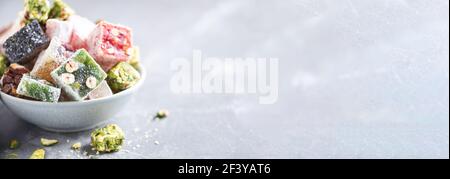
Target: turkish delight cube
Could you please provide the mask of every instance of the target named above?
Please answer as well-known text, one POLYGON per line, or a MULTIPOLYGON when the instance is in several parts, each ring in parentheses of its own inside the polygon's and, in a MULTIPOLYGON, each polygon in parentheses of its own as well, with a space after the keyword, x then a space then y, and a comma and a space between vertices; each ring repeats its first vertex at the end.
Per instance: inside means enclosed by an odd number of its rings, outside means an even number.
POLYGON ((19 63, 24 64, 34 59, 41 51, 46 49, 49 44, 49 40, 46 36, 39 24, 38 21, 35 20, 30 23, 17 32, 12 36, 7 39, 3 45, 7 57, 11 63, 19 63))
POLYGON ((125 90, 135 85, 140 79, 140 73, 129 64, 125 62, 120 62, 120 63, 113 67, 108 73, 107 81, 113 91, 117 93, 118 92, 125 90))
POLYGON ((54 103, 58 102, 60 95, 61 89, 51 86, 51 84, 43 80, 39 80, 32 77, 28 75, 24 75, 21 80, 17 88, 17 93, 20 95, 28 97, 37 100, 47 102, 52 102, 54 103))
POLYGON ((100 21, 97 25, 93 32, 90 35, 87 44, 89 52, 91 53, 96 60, 102 67, 106 71, 107 71, 120 62, 125 62, 129 60, 133 51, 129 51, 132 47, 132 34, 130 28, 119 25, 112 24, 104 21, 100 21))
POLYGON ((31 72, 31 76, 39 78, 45 80, 54 84, 55 84, 55 82, 51 76, 50 73, 54 70, 67 59, 65 56, 65 49, 61 44, 60 40, 56 37, 52 39, 50 44, 48 48, 40 54, 31 72))
POLYGON ((56 82, 66 93, 72 100, 81 101, 87 97, 89 93, 99 86, 102 81, 104 81, 107 75, 89 54, 86 50, 82 49, 77 51, 66 61, 53 71, 51 73, 52 77, 56 82))
POLYGON ((1 80, 2 82, 2 92, 9 94, 13 96, 18 96, 17 92, 17 88, 24 74, 29 73, 29 70, 25 67, 15 63, 14 63, 10 65, 4 74, 1 80))
POLYGON ((136 69, 138 70, 140 67, 140 52, 139 47, 135 46, 130 49, 131 53, 131 56, 129 61, 127 62, 131 65, 136 69))
POLYGON ((74 26, 72 23, 55 19, 49 19, 46 24, 46 32, 47 36, 51 39, 55 38, 59 38, 59 39, 63 45, 67 45, 69 44, 71 39, 74 26))
POLYGON ((65 3, 61 0, 55 0, 52 7, 51 8, 49 14, 49 19, 54 19, 67 20, 70 16, 74 14, 74 11, 65 3))
POLYGON ((118 126, 115 124, 111 124, 104 127, 105 128, 101 128, 94 130, 91 134, 91 145, 93 149, 99 152, 104 152, 108 153, 112 152, 116 152, 120 150, 125 139, 123 130, 118 126))
POLYGON ((90 34, 95 28, 95 24, 89 20, 85 18, 81 17, 77 15, 73 15, 69 17, 68 22, 72 24, 73 24, 73 31, 71 37, 70 43, 68 44, 68 48, 73 51, 75 51, 79 49, 84 48, 86 49, 86 42, 90 34))
POLYGON ((91 92, 90 92, 88 96, 90 100, 103 98, 106 97, 114 95, 111 89, 107 83, 106 81, 103 81, 96 89, 91 92))
POLYGON ((25 20, 24 18, 25 24, 26 24, 30 23, 35 20, 36 20, 40 23, 45 24, 46 20, 47 21, 50 10, 50 4, 48 0, 25 0, 25 20))
POLYGON ((5 56, 4 57, 1 53, 0 55, 0 76, 3 76, 4 73, 8 67, 8 63, 9 63, 5 56))

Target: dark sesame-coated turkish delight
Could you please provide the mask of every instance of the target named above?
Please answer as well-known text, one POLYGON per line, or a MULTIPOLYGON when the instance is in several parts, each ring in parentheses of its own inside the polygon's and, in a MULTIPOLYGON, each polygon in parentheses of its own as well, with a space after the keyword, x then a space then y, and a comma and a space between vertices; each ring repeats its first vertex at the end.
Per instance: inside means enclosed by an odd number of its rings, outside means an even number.
POLYGON ((49 39, 47 38, 38 21, 35 20, 30 23, 21 29, 16 33, 13 36, 9 37, 3 45, 7 57, 11 63, 17 63, 24 64, 34 59, 40 52, 48 47, 49 43, 49 39))

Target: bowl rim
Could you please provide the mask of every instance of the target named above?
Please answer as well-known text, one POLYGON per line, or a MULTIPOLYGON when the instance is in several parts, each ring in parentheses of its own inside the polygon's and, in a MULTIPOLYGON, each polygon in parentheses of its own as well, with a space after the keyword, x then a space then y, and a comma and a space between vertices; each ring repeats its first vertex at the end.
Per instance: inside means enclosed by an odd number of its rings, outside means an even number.
POLYGON ((67 106, 72 106, 79 105, 81 104, 86 105, 104 102, 110 101, 116 99, 134 92, 141 87, 146 79, 147 73, 146 69, 141 65, 140 64, 138 71, 140 72, 141 78, 137 84, 128 89, 113 95, 112 96, 98 99, 83 101, 72 101, 64 102, 52 103, 48 102, 36 101, 24 99, 18 97, 12 96, 1 91, 0 92, 1 93, 0 100, 3 101, 5 100, 2 98, 8 98, 8 100, 16 101, 17 102, 24 103, 28 105, 35 105, 52 107, 67 106))

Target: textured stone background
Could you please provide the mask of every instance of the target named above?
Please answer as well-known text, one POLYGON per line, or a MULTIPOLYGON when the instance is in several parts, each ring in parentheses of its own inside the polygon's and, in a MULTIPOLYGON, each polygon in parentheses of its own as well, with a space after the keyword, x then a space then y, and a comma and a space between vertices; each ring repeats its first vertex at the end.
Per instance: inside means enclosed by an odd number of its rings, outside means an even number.
MULTIPOLYGON (((126 4, 121 0, 67 0, 78 13, 94 20, 99 18, 128 25, 134 29, 136 42, 141 46, 143 62, 150 72, 144 87, 126 108, 112 120, 122 126, 127 134, 127 143, 122 151, 114 154, 94 156, 100 158, 449 158, 449 0, 222 0, 129 0, 126 4), (280 82, 278 103, 271 105, 259 105, 254 95, 179 95, 171 93, 169 83, 173 73, 170 69, 170 61, 177 57, 191 58, 193 49, 202 50, 207 56, 230 57, 276 57, 280 59, 280 82), (160 108, 168 108, 171 113, 170 119, 160 122, 150 121, 152 115, 160 108)), ((76 141, 89 142, 88 132, 69 134, 55 134, 46 132, 21 121, 0 104, 0 153, 2 157, 12 153, 18 154, 20 158, 27 158, 34 149, 39 148, 39 137, 58 138, 63 144, 47 149, 49 158, 88 158, 84 155, 69 151, 70 144, 76 141), (24 143, 18 151, 6 150, 7 142, 12 136, 24 143)), ((0 0, 0 24, 5 24, 15 18, 16 12, 22 8, 22 1, 0 0)))

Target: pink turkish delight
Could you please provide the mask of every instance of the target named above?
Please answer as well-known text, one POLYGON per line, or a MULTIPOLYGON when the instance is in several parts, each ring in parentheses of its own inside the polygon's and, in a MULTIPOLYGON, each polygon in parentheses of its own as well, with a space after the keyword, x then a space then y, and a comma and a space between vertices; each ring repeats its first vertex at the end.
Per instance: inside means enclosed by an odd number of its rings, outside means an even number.
POLYGON ((68 20, 68 22, 73 24, 73 30, 70 42, 68 46, 66 47, 70 50, 75 51, 79 49, 86 48, 86 42, 89 36, 89 35, 95 28, 96 27, 94 23, 87 19, 76 15, 72 15, 68 20))
POLYGON ((104 21, 100 21, 90 35, 87 42, 87 46, 90 54, 92 55, 105 71, 107 71, 120 62, 125 62, 129 60, 132 54, 132 34, 130 28, 119 25, 113 24, 104 21))

